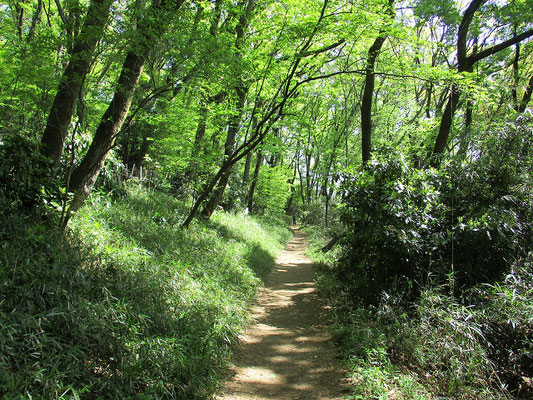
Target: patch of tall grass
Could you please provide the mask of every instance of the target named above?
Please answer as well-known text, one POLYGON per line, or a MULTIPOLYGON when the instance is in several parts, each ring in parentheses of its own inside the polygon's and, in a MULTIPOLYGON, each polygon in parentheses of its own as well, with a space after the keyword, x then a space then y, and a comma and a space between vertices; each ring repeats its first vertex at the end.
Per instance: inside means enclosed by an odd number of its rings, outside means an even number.
POLYGON ((213 392, 226 368, 232 345, 247 318, 247 306, 291 234, 285 223, 271 218, 219 213, 208 223, 195 223, 188 231, 180 228, 184 213, 184 205, 171 196, 130 186, 127 195, 112 201, 106 196, 94 196, 91 203, 72 218, 67 238, 50 223, 24 216, 4 216, 10 231, 4 230, 0 252, 0 397, 7 399, 24 398, 138 398, 201 399, 213 392))

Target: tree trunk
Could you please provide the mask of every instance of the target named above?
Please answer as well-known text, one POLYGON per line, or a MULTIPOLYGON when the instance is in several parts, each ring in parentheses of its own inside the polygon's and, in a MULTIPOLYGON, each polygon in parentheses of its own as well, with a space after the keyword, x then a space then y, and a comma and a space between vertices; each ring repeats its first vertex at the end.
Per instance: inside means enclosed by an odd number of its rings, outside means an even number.
MULTIPOLYGON (((239 129, 239 124, 243 110, 247 92, 247 88, 241 87, 237 89, 237 97, 236 114, 232 116, 228 127, 228 131, 225 144, 224 161, 228 160, 233 155, 237 133, 239 129)), ((202 212, 202 218, 209 219, 221 200, 232 172, 233 167, 228 167, 224 172, 221 177, 216 188, 207 204, 205 206, 202 212)))
POLYGON ((134 53, 129 53, 124 62, 121 74, 119 78, 114 96, 99 124, 92 142, 87 153, 80 164, 74 171, 71 178, 71 185, 70 189, 75 192, 75 197, 70 207, 71 211, 75 211, 82 206, 86 198, 90 193, 101 169, 108 153, 113 146, 118 133, 126 117, 130 107, 133 95, 144 65, 145 57, 134 53))
MULTIPOLYGON (((361 105, 361 129, 362 161, 364 166, 370 159, 371 155, 372 120, 372 103, 374 94, 375 78, 375 63, 378 55, 387 37, 385 33, 389 24, 387 23, 385 28, 380 29, 379 34, 370 48, 368 54, 365 71, 365 82, 361 105)), ((394 0, 389 0, 388 7, 388 14, 392 14, 394 0)))
POLYGON ((375 79, 374 71, 376 58, 386 38, 385 36, 379 36, 374 42, 369 51, 365 75, 365 82, 361 105, 361 128, 362 161, 364 165, 370 160, 371 154, 372 119, 372 102, 374 93, 375 79))
POLYGON ((248 196, 248 204, 247 206, 250 213, 252 213, 254 201, 253 203, 254 194, 258 180, 259 174, 260 169, 263 162, 263 156, 261 150, 259 150, 257 154, 257 158, 253 175, 248 196))
POLYGON ((529 80, 528 85, 524 93, 522 100, 519 105, 518 110, 519 113, 523 113, 525 110, 532 96, 533 92, 533 75, 532 75, 529 80))
MULTIPOLYGON (((75 194, 69 211, 75 211, 81 207, 90 193, 106 158, 114 143, 130 108, 134 92, 138 83, 147 56, 154 43, 162 32, 148 27, 153 27, 155 21, 153 17, 149 12, 137 27, 142 36, 141 40, 127 53, 117 84, 113 98, 103 116, 87 153, 80 164, 73 173, 70 181, 72 190, 75 194)), ((154 0, 152 8, 154 10, 163 6, 163 2, 154 0)), ((180 0, 175 3, 173 12, 177 11, 184 0, 180 0)))
POLYGON ((245 160, 245 164, 243 176, 243 186, 245 186, 248 184, 250 176, 250 172, 252 156, 252 153, 248 153, 245 160))
POLYGON ((208 109, 206 104, 202 101, 199 112, 197 130, 196 129, 195 139, 191 153, 190 157, 190 161, 185 174, 185 179, 189 182, 194 181, 197 175, 198 171, 199 160, 199 156, 207 125, 207 117, 208 109))
MULTIPOLYGON (((457 67, 457 72, 472 72, 475 63, 519 42, 533 35, 533 28, 518 35, 515 34, 512 38, 479 51, 467 56, 467 39, 470 25, 473 19, 475 13, 486 0, 472 0, 465 12, 463 16, 459 27, 457 41, 457 58, 458 62, 457 67)), ((438 134, 436 139, 434 148, 430 156, 430 165, 434 167, 438 167, 447 144, 448 139, 454 116, 461 93, 458 85, 454 83, 444 112, 442 116, 438 134)))
POLYGON ((91 0, 82 30, 77 39, 71 54, 70 60, 60 81, 41 141, 42 145, 42 154, 51 159, 55 168, 59 165, 66 135, 73 116, 76 102, 80 94, 85 77, 88 72, 96 45, 102 36, 113 0, 91 0))
POLYGON ((295 191, 294 184, 296 178, 297 170, 297 162, 295 157, 294 162, 294 166, 293 175, 289 182, 291 186, 290 187, 290 191, 291 193, 286 206, 285 210, 286 214, 292 214, 292 204, 294 200, 294 195, 295 191))
MULTIPOLYGON (((230 118, 225 145, 224 159, 223 164, 233 156, 236 136, 239 129, 239 124, 243 111, 247 93, 248 87, 241 82, 234 88, 237 95, 237 100, 235 108, 235 114, 230 118)), ((248 26, 252 11, 255 4, 255 0, 243 0, 242 5, 244 9, 240 17, 236 27, 236 39, 235 44, 236 50, 234 57, 238 60, 242 59, 241 48, 243 43, 245 31, 248 26)), ((208 220, 220 202, 230 177, 232 170, 232 166, 227 166, 221 176, 216 189, 202 211, 202 217, 208 220)))
POLYGON ((444 152, 453 121, 453 117, 455 113, 460 96, 460 92, 457 85, 453 83, 452 91, 442 116, 438 134, 435 143, 430 162, 430 166, 437 167, 440 163, 440 157, 444 152))
MULTIPOLYGON (((512 65, 513 67, 513 77, 512 94, 513 104, 516 111, 518 112, 520 105, 519 105, 517 92, 519 80, 519 68, 520 48, 520 44, 515 44, 515 54, 512 65)), ((514 29, 515 36, 516 34, 516 26, 514 29)))

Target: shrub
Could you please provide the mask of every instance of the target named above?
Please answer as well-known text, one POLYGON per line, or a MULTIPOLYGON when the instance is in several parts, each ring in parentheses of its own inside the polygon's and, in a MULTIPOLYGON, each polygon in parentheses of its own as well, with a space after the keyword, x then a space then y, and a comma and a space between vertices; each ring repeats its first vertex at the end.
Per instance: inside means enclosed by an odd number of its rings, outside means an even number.
POLYGON ((406 164, 400 154, 381 161, 372 161, 366 169, 355 177, 347 177, 344 184, 345 196, 341 219, 348 229, 338 267, 339 278, 354 294, 368 303, 376 304, 382 292, 395 289, 408 294, 407 298, 414 299, 422 286, 430 282, 441 284, 447 283, 451 273, 457 289, 462 290, 482 282, 490 282, 503 276, 512 262, 528 252, 531 238, 530 197, 515 193, 521 178, 504 168, 497 168, 486 159, 479 159, 467 164, 448 164, 442 171, 413 169, 406 164))
POLYGON ((0 207, 4 213, 16 213, 22 208, 28 210, 32 208, 36 205, 42 205, 41 200, 50 198, 46 190, 54 187, 50 178, 51 170, 46 159, 40 156, 39 144, 25 136, 10 134, 2 137, 0 144, 0 185, 0 207))

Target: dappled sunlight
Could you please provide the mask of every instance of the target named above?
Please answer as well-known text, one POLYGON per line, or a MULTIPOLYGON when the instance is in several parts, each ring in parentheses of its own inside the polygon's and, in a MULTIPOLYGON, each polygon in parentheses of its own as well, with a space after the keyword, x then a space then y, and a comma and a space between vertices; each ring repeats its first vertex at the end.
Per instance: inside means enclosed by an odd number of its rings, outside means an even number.
POLYGON ((296 235, 277 262, 276 268, 267 281, 267 287, 262 290, 255 305, 252 309, 252 316, 256 323, 250 327, 242 337, 241 345, 234 358, 231 370, 233 377, 225 386, 219 400, 256 399, 281 399, 330 400, 343 398, 341 376, 336 366, 333 347, 325 326, 321 324, 322 305, 316 295, 311 262, 304 254, 306 244, 305 235, 296 230, 296 235))

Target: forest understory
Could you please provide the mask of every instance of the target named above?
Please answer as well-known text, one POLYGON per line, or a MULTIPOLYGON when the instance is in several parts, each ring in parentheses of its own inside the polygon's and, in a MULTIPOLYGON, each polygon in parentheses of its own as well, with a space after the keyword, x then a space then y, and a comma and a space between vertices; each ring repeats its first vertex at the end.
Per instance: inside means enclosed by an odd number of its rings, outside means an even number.
POLYGON ((250 320, 249 309, 290 237, 290 223, 308 231, 318 296, 327 309, 334 352, 347 376, 342 399, 533 399, 533 108, 533 0, 53 0, 11 0, 0 4, 0 397, 8 399, 210 399, 222 388, 233 351, 250 320))

